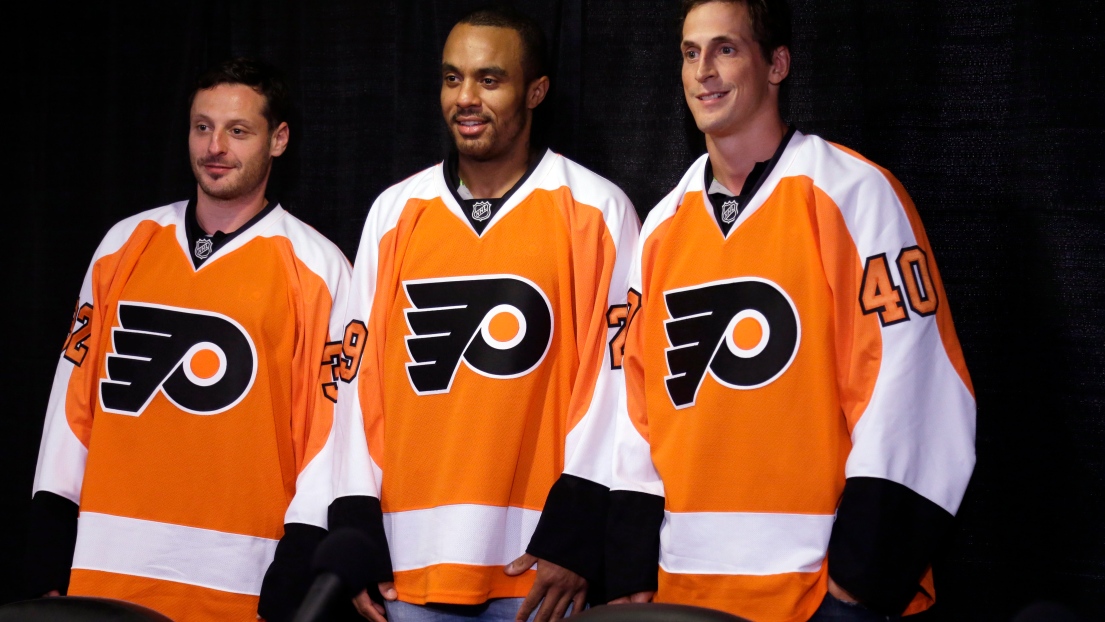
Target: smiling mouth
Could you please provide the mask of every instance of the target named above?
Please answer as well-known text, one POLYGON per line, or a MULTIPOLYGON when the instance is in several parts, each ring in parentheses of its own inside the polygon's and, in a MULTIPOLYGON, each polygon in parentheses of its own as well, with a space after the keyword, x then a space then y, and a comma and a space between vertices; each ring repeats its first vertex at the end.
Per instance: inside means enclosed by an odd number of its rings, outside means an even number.
POLYGON ((725 96, 730 92, 725 91, 723 92, 714 92, 696 96, 700 101, 714 101, 721 98, 725 96))
POLYGON ((479 134, 489 122, 483 119, 453 119, 458 131, 462 136, 469 137, 479 134))

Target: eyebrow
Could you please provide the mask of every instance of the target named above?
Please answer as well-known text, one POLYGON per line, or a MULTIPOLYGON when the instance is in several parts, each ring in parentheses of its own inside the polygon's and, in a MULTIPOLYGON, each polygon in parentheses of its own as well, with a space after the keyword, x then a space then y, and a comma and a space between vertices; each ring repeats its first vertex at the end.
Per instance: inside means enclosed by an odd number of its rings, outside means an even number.
MULTIPOLYGON (((249 127, 253 127, 253 123, 248 119, 240 118, 238 119, 232 119, 226 123, 228 126, 241 125, 249 127)), ((211 118, 206 115, 201 113, 198 113, 192 117, 192 122, 201 121, 214 122, 211 118)))
MULTIPOLYGON (((737 39, 728 35, 720 35, 713 37, 710 41, 710 43, 737 43, 737 39)), ((682 48, 697 46, 698 44, 689 40, 683 40, 681 44, 682 48)))
MULTIPOLYGON (((490 66, 477 69, 477 73, 481 75, 490 75, 503 78, 509 75, 507 71, 503 68, 498 66, 490 66)), ((465 73, 454 65, 447 63, 442 63, 442 72, 447 73, 451 72, 460 74, 465 73)))

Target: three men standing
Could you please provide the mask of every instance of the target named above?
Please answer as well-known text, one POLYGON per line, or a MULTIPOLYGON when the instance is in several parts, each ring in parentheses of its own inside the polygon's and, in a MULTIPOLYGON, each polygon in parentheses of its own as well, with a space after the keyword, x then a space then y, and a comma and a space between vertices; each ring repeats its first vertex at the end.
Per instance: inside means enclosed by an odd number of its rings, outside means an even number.
MULTIPOLYGON (((267 565, 261 615, 285 616, 322 528, 358 528, 383 552, 370 561, 383 606, 362 592, 353 602, 372 620, 549 620, 582 607, 588 587, 602 581, 615 602, 656 600, 715 607, 757 620, 862 619, 924 610, 934 600, 929 565, 934 547, 956 511, 973 466, 974 398, 931 249, 909 197, 891 175, 851 151, 787 127, 778 111, 778 91, 790 68, 790 16, 782 0, 685 0, 682 48, 684 95, 709 148, 639 229, 626 195, 608 181, 531 141, 534 112, 549 92, 540 27, 510 9, 484 9, 468 15, 452 29, 442 55, 441 109, 456 150, 444 161, 386 190, 368 213, 353 273, 330 243, 263 197, 270 162, 288 142, 276 91, 241 76, 202 82, 193 103, 191 145, 199 197, 125 220, 108 234, 90 269, 54 388, 35 488, 36 512, 63 531, 81 514, 70 593, 100 594, 147 604, 180 619, 250 619, 267 565)), ((58 550, 40 590, 64 589, 65 550, 58 550)))

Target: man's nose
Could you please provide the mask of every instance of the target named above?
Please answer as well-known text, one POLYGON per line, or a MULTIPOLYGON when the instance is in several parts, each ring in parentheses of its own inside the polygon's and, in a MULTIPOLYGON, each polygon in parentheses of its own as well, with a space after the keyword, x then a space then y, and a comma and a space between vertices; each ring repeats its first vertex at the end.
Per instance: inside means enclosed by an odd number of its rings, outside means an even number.
POLYGON ((464 80, 460 86, 457 99, 457 107, 464 108, 479 106, 481 102, 480 101, 477 84, 472 80, 464 80))
POLYGON ((226 148, 226 137, 221 131, 216 131, 211 134, 207 150, 209 154, 220 154, 225 152, 226 148))

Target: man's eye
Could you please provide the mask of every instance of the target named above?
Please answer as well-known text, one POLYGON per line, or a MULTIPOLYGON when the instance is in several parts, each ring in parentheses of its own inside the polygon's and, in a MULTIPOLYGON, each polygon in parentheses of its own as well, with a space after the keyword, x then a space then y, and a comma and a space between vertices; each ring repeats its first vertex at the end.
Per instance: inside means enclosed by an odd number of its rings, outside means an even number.
POLYGON ((688 60, 695 60, 698 56, 698 52, 695 50, 689 50, 684 53, 685 58, 688 60))
POLYGON ((234 128, 231 130, 233 134, 237 135, 241 135, 244 133, 242 129, 238 128, 234 128))
POLYGON ((458 77, 454 75, 446 75, 443 80, 447 83, 454 83, 458 82, 458 77))
POLYGON ((206 131, 209 127, 205 124, 200 123, 202 124, 197 124, 196 129, 200 131, 206 131))
POLYGON ((722 46, 721 49, 720 49, 722 53, 727 55, 732 54, 735 52, 735 48, 731 46, 722 46))
POLYGON ((492 78, 483 78, 481 81, 485 86, 489 86, 494 84, 497 82, 492 78))

